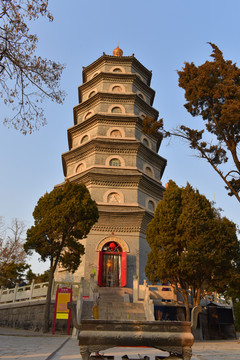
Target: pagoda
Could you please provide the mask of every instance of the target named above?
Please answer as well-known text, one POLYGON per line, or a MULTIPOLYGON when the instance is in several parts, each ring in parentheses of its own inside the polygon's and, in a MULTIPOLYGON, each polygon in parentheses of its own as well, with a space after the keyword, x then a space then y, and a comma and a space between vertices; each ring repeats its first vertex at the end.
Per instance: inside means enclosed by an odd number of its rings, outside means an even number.
POLYGON ((134 56, 123 56, 123 52, 118 46, 111 55, 104 54, 82 70, 83 84, 78 87, 79 104, 73 108, 74 126, 68 129, 68 138, 69 150, 62 155, 63 168, 65 181, 84 183, 98 206, 99 214, 99 220, 92 228, 86 239, 81 241, 85 247, 85 253, 79 268, 73 275, 60 268, 56 276, 57 280, 78 281, 83 277, 88 280, 92 273, 96 273, 98 285, 104 287, 132 287, 133 276, 137 275, 141 284, 145 277, 145 266, 149 249, 145 233, 149 222, 152 218, 157 204, 162 198, 164 189, 161 180, 166 164, 166 160, 158 154, 162 138, 161 134, 148 135, 142 132, 142 123, 145 116, 158 119, 158 111, 152 107, 155 94, 154 90, 150 87, 152 73, 139 62, 134 56))

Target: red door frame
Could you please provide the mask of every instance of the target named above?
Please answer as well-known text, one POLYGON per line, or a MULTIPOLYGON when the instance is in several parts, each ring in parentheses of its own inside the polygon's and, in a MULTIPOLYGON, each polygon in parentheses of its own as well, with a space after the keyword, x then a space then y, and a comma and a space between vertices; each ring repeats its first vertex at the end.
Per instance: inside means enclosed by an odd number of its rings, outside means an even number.
MULTIPOLYGON (((121 259, 121 287, 123 287, 127 285, 127 252, 122 252, 120 253, 121 259)), ((99 286, 102 286, 102 279, 103 257, 103 252, 101 251, 99 251, 98 266, 98 282, 97 282, 99 286)))
POLYGON ((103 252, 101 251, 99 251, 98 267, 98 285, 101 286, 102 286, 102 268, 103 256, 103 252))
POLYGON ((121 255, 121 287, 123 287, 127 285, 127 254, 126 252, 122 252, 121 255))

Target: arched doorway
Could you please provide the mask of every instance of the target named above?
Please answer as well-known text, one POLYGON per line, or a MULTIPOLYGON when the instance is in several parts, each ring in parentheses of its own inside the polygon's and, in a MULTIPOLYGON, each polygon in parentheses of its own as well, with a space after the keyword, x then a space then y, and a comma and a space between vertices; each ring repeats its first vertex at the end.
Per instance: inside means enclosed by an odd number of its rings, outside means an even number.
POLYGON ((110 241, 105 243, 102 247, 101 251, 99 253, 98 279, 98 285, 106 287, 119 287, 126 286, 126 252, 123 252, 122 248, 118 242, 114 241, 110 241))

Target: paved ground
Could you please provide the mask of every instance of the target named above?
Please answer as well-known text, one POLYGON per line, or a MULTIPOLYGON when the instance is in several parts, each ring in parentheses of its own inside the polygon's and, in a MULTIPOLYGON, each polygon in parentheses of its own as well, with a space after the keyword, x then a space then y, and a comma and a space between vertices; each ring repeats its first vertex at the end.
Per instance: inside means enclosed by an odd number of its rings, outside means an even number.
MULTIPOLYGON (((78 341, 68 336, 60 335, 53 336, 26 331, 0 328, 0 360, 16 360, 20 359, 35 360, 63 360, 80 359, 78 341)), ((213 341, 195 342, 193 349, 193 353, 192 360, 240 360, 240 343, 236 340, 232 340, 230 341, 213 341)), ((150 356, 150 360, 155 360, 155 355, 168 355, 155 349, 137 348, 115 348, 104 352, 105 355, 114 355, 115 360, 121 360, 121 357, 126 354, 131 358, 138 359, 146 355, 150 356)))

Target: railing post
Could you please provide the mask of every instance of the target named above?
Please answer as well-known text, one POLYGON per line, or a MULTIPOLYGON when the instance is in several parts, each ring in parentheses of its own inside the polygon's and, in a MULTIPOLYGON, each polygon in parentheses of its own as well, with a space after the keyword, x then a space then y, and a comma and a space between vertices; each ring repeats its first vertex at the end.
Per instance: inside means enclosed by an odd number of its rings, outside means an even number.
POLYGON ((147 320, 151 321, 155 320, 154 317, 154 303, 152 299, 150 297, 150 290, 147 283, 144 283, 145 287, 144 305, 144 307, 146 318, 147 320))
POLYGON ((32 298, 33 292, 35 280, 33 280, 31 284, 30 291, 29 299, 31 302, 32 298))
POLYGON ((2 299, 3 286, 1 286, 0 291, 0 304, 2 299))
POLYGON ((144 300, 145 297, 146 289, 148 286, 146 279, 144 279, 142 287, 142 292, 141 296, 142 296, 144 300))
POLYGON ((152 299, 149 299, 148 304, 148 313, 149 319, 147 320, 151 321, 155 320, 154 315, 154 303, 152 299))
POLYGON ((150 292, 149 288, 147 284, 143 284, 145 285, 145 292, 144 301, 148 301, 148 300, 150 297, 150 292))
POLYGON ((17 292, 19 285, 18 283, 17 283, 14 289, 13 303, 14 302, 16 302, 17 292))
POLYGON ((93 301, 94 287, 94 280, 95 274, 90 274, 90 281, 89 296, 89 300, 92 301, 93 301))
POLYGON ((138 277, 139 276, 135 275, 133 277, 133 303, 134 303, 138 302, 139 298, 139 282, 138 277))
POLYGON ((81 277, 79 289, 79 296, 81 296, 81 298, 84 294, 84 277, 81 277))
MULTIPOLYGON (((51 295, 51 300, 54 294, 55 285, 55 281, 53 280, 52 284, 51 295)), ((49 287, 49 282, 48 285, 49 287)))
MULTIPOLYGON (((76 310, 77 323, 80 323, 81 312, 82 310, 82 306, 83 298, 82 300, 83 294, 83 289, 84 279, 82 276, 79 285, 79 291, 77 299, 76 310)), ((79 330, 74 327, 72 333, 72 338, 77 338, 79 333, 79 330)))

